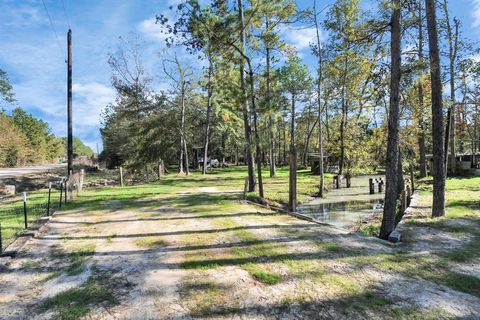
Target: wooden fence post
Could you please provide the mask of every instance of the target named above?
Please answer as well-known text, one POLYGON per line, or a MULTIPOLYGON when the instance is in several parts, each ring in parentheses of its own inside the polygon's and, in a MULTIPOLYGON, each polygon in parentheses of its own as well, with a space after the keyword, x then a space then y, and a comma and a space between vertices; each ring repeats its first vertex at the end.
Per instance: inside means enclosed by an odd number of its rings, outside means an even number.
POLYGON ((347 188, 351 188, 351 175, 348 173, 346 176, 346 184, 347 188))
POLYGON ((84 169, 81 169, 80 172, 79 181, 77 189, 79 194, 83 191, 83 187, 84 177, 85 174, 84 169))
POLYGON ((121 165, 119 168, 120 180, 120 184, 122 188, 124 186, 123 175, 123 169, 121 165))
POLYGON ((65 197, 64 202, 67 203, 68 201, 69 198, 70 200, 70 194, 69 196, 70 191, 68 187, 69 185, 69 181, 70 179, 68 178, 66 179, 65 180, 65 197))
POLYGON ((63 191, 63 178, 60 183, 60 192, 59 207, 60 208, 62 207, 63 191))
POLYGON ((382 179, 381 178, 378 184, 378 192, 381 193, 383 192, 383 185, 384 183, 382 179))
POLYGON ((369 192, 370 194, 374 194, 375 192, 373 178, 369 178, 369 192))
POLYGON ((409 185, 407 185, 406 188, 406 201, 407 207, 410 205, 411 201, 411 190, 409 185))

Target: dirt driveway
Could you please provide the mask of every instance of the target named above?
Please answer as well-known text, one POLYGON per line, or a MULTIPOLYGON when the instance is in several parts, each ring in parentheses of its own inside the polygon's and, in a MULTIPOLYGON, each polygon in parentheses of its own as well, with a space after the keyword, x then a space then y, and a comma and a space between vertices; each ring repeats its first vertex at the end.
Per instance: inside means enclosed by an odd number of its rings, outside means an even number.
MULTIPOLYGON (((475 319, 480 309, 480 299, 473 295, 458 291, 440 283, 411 275, 388 264, 392 256, 402 252, 375 239, 362 237, 332 228, 312 224, 283 215, 277 215, 240 202, 235 192, 219 191, 214 187, 202 188, 189 188, 173 194, 159 190, 134 199, 114 199, 98 201, 95 206, 85 207, 92 195, 86 195, 75 208, 57 212, 49 223, 0 272, 0 314, 2 319, 181 319, 213 318, 230 319, 294 319, 299 318, 322 319, 442 319, 458 318, 475 319)), ((424 252, 418 252, 418 259, 423 259, 424 252)))

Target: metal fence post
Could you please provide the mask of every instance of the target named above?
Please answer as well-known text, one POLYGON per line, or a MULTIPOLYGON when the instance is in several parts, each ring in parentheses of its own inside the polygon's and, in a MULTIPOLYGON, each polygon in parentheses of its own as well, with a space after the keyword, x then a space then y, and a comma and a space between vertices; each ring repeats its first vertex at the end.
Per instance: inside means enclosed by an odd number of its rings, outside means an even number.
POLYGON ((47 211, 47 216, 50 216, 50 210, 51 194, 51 188, 52 184, 53 183, 49 182, 48 187, 49 191, 48 189, 48 194, 47 211))
POLYGON ((26 192, 23 192, 23 201, 24 215, 25 229, 29 228, 28 227, 27 216, 27 197, 26 192))

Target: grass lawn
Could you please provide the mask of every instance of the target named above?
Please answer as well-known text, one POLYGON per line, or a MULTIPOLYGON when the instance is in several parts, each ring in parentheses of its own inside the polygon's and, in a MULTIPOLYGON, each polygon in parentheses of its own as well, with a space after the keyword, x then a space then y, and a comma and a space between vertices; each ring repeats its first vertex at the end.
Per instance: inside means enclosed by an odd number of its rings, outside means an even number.
MULTIPOLYGON (((264 173, 263 180, 264 178, 264 190, 266 201, 275 206, 285 206, 288 204, 289 194, 289 171, 288 167, 277 168, 275 177, 271 178, 268 171, 264 173)), ((311 173, 310 169, 297 170, 297 200, 298 204, 306 202, 314 197, 318 194, 319 183, 319 176, 311 173)), ((334 174, 326 173, 324 178, 325 180, 325 185, 326 187, 333 178, 334 174)))
MULTIPOLYGON (((25 232, 24 225, 24 217, 23 194, 16 194, 18 195, 2 198, 0 204, 0 222, 2 229, 2 246, 5 247, 15 240, 15 238, 25 232)), ((27 193, 27 217, 28 225, 35 223, 40 216, 46 214, 48 199, 48 189, 35 190, 27 193)), ((59 204, 59 190, 53 189, 52 187, 51 196, 51 211, 55 210, 59 204)))
MULTIPOLYGON (((196 172, 189 176, 169 175, 158 182, 133 186, 86 189, 82 196, 58 211, 51 223, 57 228, 43 239, 34 239, 35 250, 48 256, 34 258, 26 257, 13 277, 38 277, 17 284, 32 283, 51 288, 55 280, 61 283, 84 277, 85 281, 72 288, 52 294, 45 300, 39 300, 42 294, 24 295, 25 309, 38 304, 37 316, 49 311, 58 318, 107 317, 127 318, 129 309, 137 317, 151 309, 158 318, 170 318, 181 315, 187 318, 229 318, 236 317, 261 318, 266 315, 273 318, 378 319, 443 319, 474 318, 480 306, 478 244, 475 231, 452 229, 444 219, 454 219, 478 222, 478 205, 475 201, 475 181, 469 187, 462 183, 449 182, 449 192, 458 192, 458 199, 448 205, 457 212, 442 219, 416 219, 411 225, 419 235, 445 232, 457 239, 455 246, 444 246, 436 239, 419 239, 394 247, 372 238, 342 232, 336 229, 309 223, 240 202, 247 170, 243 166, 216 170, 205 176, 196 172), (56 238, 55 251, 49 254, 49 247, 56 238), (142 301, 142 310, 135 309, 135 301, 142 301)), ((265 180, 266 196, 280 204, 285 203, 288 193, 288 170, 280 168, 278 177, 265 180)), ((303 170, 299 176, 299 188, 304 201, 315 191, 316 177, 303 170)), ((423 194, 428 198, 428 189, 423 194)))

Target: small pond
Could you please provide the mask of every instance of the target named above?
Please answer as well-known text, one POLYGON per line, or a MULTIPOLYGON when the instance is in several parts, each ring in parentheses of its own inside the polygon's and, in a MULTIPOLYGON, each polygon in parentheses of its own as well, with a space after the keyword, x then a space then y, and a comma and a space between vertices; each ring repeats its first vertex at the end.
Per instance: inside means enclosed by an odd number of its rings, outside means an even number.
POLYGON ((385 176, 375 175, 364 176, 351 177, 351 188, 345 188, 345 181, 342 181, 342 189, 331 189, 326 193, 326 197, 322 199, 317 199, 299 206, 298 205, 297 211, 302 214, 312 217, 318 222, 327 223, 338 227, 347 229, 357 224, 360 220, 364 220, 370 217, 376 213, 383 212, 384 193, 378 193, 378 186, 375 184, 375 194, 369 195, 369 178, 377 179, 382 178, 385 176))

